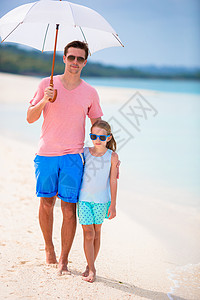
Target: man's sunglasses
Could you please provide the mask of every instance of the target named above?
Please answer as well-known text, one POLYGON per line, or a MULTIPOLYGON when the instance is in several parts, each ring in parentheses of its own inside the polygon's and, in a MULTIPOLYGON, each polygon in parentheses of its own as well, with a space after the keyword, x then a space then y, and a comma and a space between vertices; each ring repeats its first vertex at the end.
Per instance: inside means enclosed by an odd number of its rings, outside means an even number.
POLYGON ((67 59, 69 62, 73 62, 75 59, 76 57, 78 62, 79 63, 83 63, 85 60, 85 58, 80 56, 69 55, 68 57, 67 55, 67 59))
POLYGON ((90 133, 90 136, 91 140, 96 140, 98 136, 101 141, 105 141, 107 138, 108 137, 111 135, 98 135, 90 133))

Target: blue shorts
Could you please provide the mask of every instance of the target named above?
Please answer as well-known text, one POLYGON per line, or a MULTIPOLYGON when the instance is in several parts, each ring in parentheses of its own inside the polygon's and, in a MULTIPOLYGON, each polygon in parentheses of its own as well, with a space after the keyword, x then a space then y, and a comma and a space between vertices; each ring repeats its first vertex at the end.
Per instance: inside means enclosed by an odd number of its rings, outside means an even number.
POLYGON ((68 154, 61 156, 52 156, 52 157, 36 155, 34 160, 36 181, 36 193, 37 197, 52 197, 56 195, 62 200, 66 202, 75 203, 78 201, 79 191, 82 179, 84 162, 83 158, 83 154, 68 154))
POLYGON ((105 218, 108 218, 107 213, 108 215, 108 210, 110 206, 111 202, 105 203, 98 203, 83 201, 79 201, 77 206, 77 210, 79 219, 79 223, 82 225, 101 224, 102 224, 105 218))

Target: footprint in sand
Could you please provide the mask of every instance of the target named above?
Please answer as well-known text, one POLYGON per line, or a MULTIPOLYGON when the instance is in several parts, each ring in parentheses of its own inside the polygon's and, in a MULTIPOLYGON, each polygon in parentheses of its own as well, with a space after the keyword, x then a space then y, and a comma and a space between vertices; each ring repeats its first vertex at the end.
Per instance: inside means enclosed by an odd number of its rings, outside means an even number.
POLYGON ((30 261, 20 261, 21 266, 22 265, 28 263, 30 261))

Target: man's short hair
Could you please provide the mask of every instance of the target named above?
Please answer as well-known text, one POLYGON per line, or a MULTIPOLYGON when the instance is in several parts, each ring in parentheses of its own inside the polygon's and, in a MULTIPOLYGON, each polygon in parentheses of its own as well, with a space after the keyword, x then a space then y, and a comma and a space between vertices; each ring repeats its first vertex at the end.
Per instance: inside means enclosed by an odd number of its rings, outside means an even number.
POLYGON ((88 51, 89 53, 88 45, 87 43, 79 41, 73 41, 69 43, 65 46, 64 51, 64 53, 65 57, 67 53, 69 48, 71 48, 71 47, 85 50, 85 59, 89 58, 88 57, 88 51))

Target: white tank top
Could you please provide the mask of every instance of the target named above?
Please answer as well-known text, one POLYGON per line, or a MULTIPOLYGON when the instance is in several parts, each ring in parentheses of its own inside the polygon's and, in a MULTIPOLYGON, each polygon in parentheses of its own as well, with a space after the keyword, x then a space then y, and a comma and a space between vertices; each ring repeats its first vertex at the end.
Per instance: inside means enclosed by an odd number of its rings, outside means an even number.
POLYGON ((108 149, 104 155, 100 157, 93 156, 89 151, 89 147, 85 147, 84 150, 85 161, 84 172, 79 197, 79 201, 83 201, 99 203, 106 203, 111 201, 110 186, 110 174, 111 162, 112 150, 108 149))

